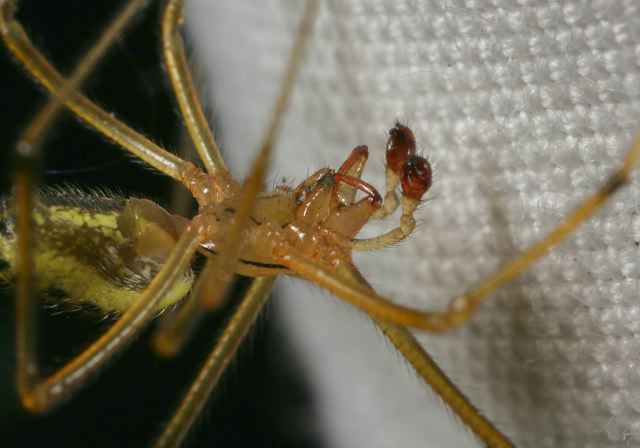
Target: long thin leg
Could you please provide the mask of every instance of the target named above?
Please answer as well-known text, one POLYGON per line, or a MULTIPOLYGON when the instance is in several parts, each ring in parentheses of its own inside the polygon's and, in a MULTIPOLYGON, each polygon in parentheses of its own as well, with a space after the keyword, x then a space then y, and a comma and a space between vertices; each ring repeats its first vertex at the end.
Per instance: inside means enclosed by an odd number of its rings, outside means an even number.
POLYGON ((306 39, 309 35, 316 9, 317 9, 317 0, 307 0, 303 18, 298 27, 294 44, 287 63, 287 69, 279 89, 279 95, 271 114, 271 118, 268 126, 261 143, 261 147, 270 153, 285 114, 291 92, 302 60, 306 39))
POLYGON ((148 0, 131 0, 116 15, 113 21, 107 26, 98 39, 78 63, 73 71, 68 77, 64 86, 56 96, 52 97, 26 127, 20 142, 27 142, 33 147, 39 146, 40 140, 57 116, 70 92, 79 88, 100 61, 116 39, 120 38, 124 30, 131 22, 134 17, 148 4, 148 0))
MULTIPOLYGON (((97 340, 75 358, 49 377, 41 381, 30 372, 38 372, 38 363, 34 344, 19 344, 18 349, 18 359, 24 363, 24 368, 18 370, 18 383, 20 387, 21 398, 26 408, 32 411, 40 412, 50 408, 76 390, 107 361, 126 346, 158 309, 158 305, 173 285, 183 274, 202 239, 199 231, 206 225, 196 217, 184 230, 163 267, 145 290, 130 308, 97 340)), ((33 321, 33 312, 24 314, 18 313, 18 334, 35 338, 36 327, 33 321)), ((23 304, 28 303, 30 297, 19 295, 18 302, 23 304)))
MULTIPOLYGON (((176 179, 180 179, 187 172, 191 165, 163 149, 129 127, 90 101, 86 97, 75 91, 69 91, 64 99, 65 105, 69 108, 83 121, 128 151, 145 161, 158 170, 176 179)), ((0 32, 7 47, 39 83, 43 85, 51 94, 56 95, 64 91, 65 81, 62 77, 34 46, 20 24, 14 17, 15 8, 12 0, 0 0, 0 32)))
POLYGON ((162 22, 162 29, 163 51, 165 64, 181 113, 182 118, 192 139, 194 146, 206 168, 208 172, 224 171, 228 170, 222 158, 209 124, 200 104, 188 66, 182 39, 179 32, 179 28, 182 18, 183 0, 168 0, 162 22))
POLYGON ((470 429, 489 447, 514 447, 513 443, 504 435, 474 407, 468 399, 451 381, 411 333, 406 329, 387 322, 381 319, 373 317, 374 322, 383 331, 385 335, 431 389, 441 398, 466 426, 470 429))
POLYGON ((423 312, 394 304, 336 273, 337 272, 287 248, 278 249, 274 255, 279 261, 300 275, 324 287, 340 297, 372 315, 397 325, 406 326, 430 332, 443 332, 454 328, 465 322, 475 313, 479 306, 488 296, 511 280, 571 234, 574 229, 597 211, 611 195, 626 183, 631 172, 640 158, 640 139, 637 139, 625 158, 622 166, 599 191, 586 200, 543 239, 514 259, 504 265, 491 275, 461 295, 453 299, 445 311, 437 312, 423 312))
POLYGON ((152 347, 155 353, 164 358, 170 358, 176 355, 184 346, 202 318, 207 311, 202 304, 198 296, 199 293, 197 288, 192 290, 188 297, 180 308, 170 314, 165 314, 158 325, 152 338, 152 347))
MULTIPOLYGON (((266 171, 276 136, 281 124, 297 75, 316 6, 316 1, 308 1, 303 18, 298 28, 284 78, 272 113, 269 127, 263 138, 259 153, 250 173, 243 186, 241 201, 236 208, 233 225, 223 235, 216 259, 209 262, 202 273, 195 292, 205 307, 209 309, 215 308, 223 299, 231 280, 246 226, 249 222, 255 200, 262 187, 262 180, 266 171)), ((179 101, 184 101, 189 114, 196 113, 189 108, 194 107, 199 110, 196 96, 180 99, 180 97, 194 95, 181 41, 175 29, 182 5, 182 1, 169 1, 162 26, 165 34, 165 56, 169 65, 174 63, 172 80, 179 101), (174 43, 169 45, 168 40, 174 43)), ((154 349, 164 356, 171 356, 179 350, 191 333, 203 311, 191 297, 185 306, 159 329, 154 337, 154 349)), ((198 137, 192 135, 196 146, 198 137)), ((198 127, 194 118, 193 126, 198 127)))
POLYGON ((51 98, 28 125, 16 145, 17 171, 15 190, 18 239, 17 245, 18 275, 16 290, 17 300, 16 310, 17 318, 17 355, 16 376, 17 386, 20 396, 24 399, 28 397, 39 380, 39 371, 34 355, 37 351, 37 339, 35 329, 35 317, 39 307, 32 289, 33 265, 31 252, 33 247, 33 230, 32 215, 36 173, 34 167, 42 139, 57 116, 67 95, 80 86, 131 21, 147 4, 146 0, 137 0, 127 3, 108 25, 95 43, 79 62, 58 96, 51 98))
POLYGON ((266 172, 274 144, 285 114, 303 56, 305 44, 309 33, 317 5, 315 0, 307 0, 303 17, 298 27, 294 44, 288 59, 286 72, 279 89, 279 93, 271 114, 271 120, 262 140, 257 158, 253 168, 243 187, 243 199, 236 209, 234 225, 230 228, 222 241, 217 262, 217 269, 211 268, 201 277, 205 283, 201 285, 202 291, 202 299, 205 306, 219 302, 220 284, 228 284, 233 267, 236 261, 246 225, 249 221, 255 200, 262 187, 262 180, 266 172), (244 200, 250 196, 251 200, 244 200))
MULTIPOLYGON (((429 387, 441 398, 466 426, 474 432, 478 438, 491 447, 513 447, 512 442, 504 435, 474 407, 468 399, 451 381, 411 333, 410 331, 387 321, 370 315, 374 323, 379 327, 400 353, 429 387)), ((340 270, 342 275, 370 292, 375 293, 373 289, 367 281, 354 266, 347 267, 340 270)))
POLYGON ((272 277, 261 277, 254 280, 244 298, 227 325, 193 383, 155 445, 157 447, 172 447, 179 446, 184 439, 229 363, 234 357, 239 347, 259 313, 276 279, 272 277))

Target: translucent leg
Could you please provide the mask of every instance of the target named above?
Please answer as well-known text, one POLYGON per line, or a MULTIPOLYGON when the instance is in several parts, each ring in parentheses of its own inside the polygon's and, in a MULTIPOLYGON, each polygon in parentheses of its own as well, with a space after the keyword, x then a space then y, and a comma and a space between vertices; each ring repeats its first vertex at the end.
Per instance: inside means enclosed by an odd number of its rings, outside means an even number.
MULTIPOLYGON (((145 161, 158 170, 176 179, 181 179, 183 174, 188 170, 191 165, 163 149, 127 126, 76 91, 67 91, 63 100, 64 104, 69 108, 83 121, 128 151, 145 161)), ((58 96, 65 90, 65 81, 34 46, 19 23, 14 17, 14 3, 10 0, 0 0, 0 32, 7 47, 12 53, 25 67, 35 79, 54 95, 58 96)))
POLYGON ((476 311, 481 303, 491 294, 511 280, 540 258, 574 231, 576 227, 596 212, 612 194, 625 184, 630 173, 640 158, 640 139, 637 139, 625 158, 623 165, 599 191, 587 199, 542 240, 500 268, 493 274, 453 300, 445 311, 437 312, 423 312, 395 304, 371 292, 332 269, 312 260, 288 248, 279 248, 274 255, 280 262, 294 271, 299 275, 312 281, 329 290, 344 300, 362 309, 371 315, 397 325, 406 326, 430 332, 442 332, 455 328, 468 320, 476 311))
POLYGON ((188 130, 194 145, 208 172, 227 170, 199 101, 189 70, 182 39, 179 33, 179 27, 181 23, 183 10, 183 0, 168 0, 162 22, 163 51, 166 69, 172 84, 184 122, 188 130))
MULTIPOLYGON (((513 447, 512 443, 479 412, 464 395, 451 381, 411 333, 407 329, 390 323, 386 320, 371 316, 375 324, 379 327, 400 353, 429 387, 438 394, 441 398, 466 426, 474 432, 478 438, 491 447, 513 447)), ((375 293, 367 281, 356 268, 347 266, 339 270, 343 276, 371 293, 375 293)))
POLYGON ((34 208, 35 184, 34 186, 35 171, 34 167, 37 157, 34 150, 22 150, 18 146, 16 154, 15 194, 14 192, 17 240, 16 254, 17 262, 16 297, 16 384, 19 395, 25 407, 29 407, 31 392, 39 380, 39 367, 36 359, 37 347, 37 337, 35 329, 36 315, 39 305, 33 290, 34 281, 32 247, 33 249, 33 224, 32 212, 34 208))
MULTIPOLYGON (((203 312, 202 306, 193 299, 198 299, 206 309, 215 309, 222 303, 231 280, 242 243, 244 231, 249 221, 257 196, 262 189, 262 181, 266 171, 277 132, 281 125, 303 54, 304 45, 308 36, 316 5, 315 1, 308 1, 306 7, 303 19, 300 24, 277 100, 274 106, 269 127, 262 141, 259 153, 243 186, 241 200, 236 208, 233 223, 220 238, 221 243, 216 258, 208 262, 201 275, 193 295, 177 314, 169 317, 154 335, 154 349, 163 356, 173 356, 183 345, 191 334, 203 312)), ((165 57, 176 95, 185 116, 194 143, 206 164, 206 158, 202 152, 208 152, 209 141, 202 128, 206 124, 194 90, 184 55, 183 45, 176 27, 180 18, 182 6, 182 0, 172 0, 167 5, 163 21, 163 32, 165 57)), ((219 155, 217 147, 210 162, 212 170, 223 169, 224 165, 220 166, 214 161, 219 155)), ((211 136, 211 143, 216 144, 211 136)))
POLYGON ((34 166, 41 140, 59 112, 65 98, 83 82, 136 14, 146 5, 146 1, 137 0, 130 2, 117 14, 98 39, 80 61, 59 93, 47 103, 27 126, 16 146, 17 168, 15 195, 16 207, 18 243, 17 253, 18 263, 18 276, 16 288, 17 302, 16 306, 17 322, 17 355, 16 378, 19 394, 27 407, 32 407, 34 391, 40 381, 38 364, 35 354, 37 350, 37 336, 34 323, 39 306, 32 289, 33 266, 32 262, 33 232, 32 216, 34 192, 34 166))
POLYGON ((254 280, 244 298, 224 330, 189 390, 156 443, 155 447, 172 447, 179 446, 184 439, 228 365, 235 355, 239 347, 259 313, 276 279, 272 277, 267 278, 261 277, 254 280))
POLYGON ((146 289, 126 313, 98 339, 75 358, 52 375, 41 382, 38 377, 38 365, 35 348, 36 328, 33 309, 29 306, 31 299, 22 288, 18 290, 17 322, 18 330, 18 357, 19 362, 17 382, 22 401, 25 407, 31 411, 40 412, 50 408, 79 388, 93 374, 111 358, 125 347, 153 315, 157 310, 159 304, 175 282, 182 276, 201 240, 199 233, 204 224, 196 218, 185 229, 163 267, 146 289))
POLYGON ((220 301, 220 294, 226 292, 221 290, 220 285, 228 285, 232 271, 240 249, 244 230, 249 221, 251 212, 258 194, 262 189, 262 180, 267 169, 274 143, 288 105, 303 55, 305 43, 310 31, 311 24, 315 13, 316 4, 314 0, 307 1, 303 18, 299 25, 293 47, 288 62, 284 78, 279 90, 279 94, 272 111, 269 125, 260 145, 259 153, 253 166, 251 173, 243 185, 242 200, 236 208, 234 218, 234 225, 226 232, 221 244, 216 262, 217 268, 211 266, 203 275, 200 283, 203 304, 208 307, 220 301))
MULTIPOLYGON (((402 214, 400 220, 400 226, 395 228, 384 234, 375 237, 364 239, 353 239, 353 249, 357 251, 370 251, 388 247, 398 243, 406 238, 412 233, 416 226, 416 222, 413 216, 421 201, 402 196, 402 214)), ((378 210, 384 209, 389 202, 391 193, 387 192, 382 208, 378 210)), ((397 198, 392 190, 392 201, 396 200, 396 205, 393 205, 394 211, 397 206, 397 198)), ((374 214, 373 218, 377 219, 381 218, 374 214)))
POLYGON ((197 289, 194 289, 181 307, 170 314, 165 314, 157 328, 152 339, 152 346, 155 353, 164 358, 169 358, 175 356, 184 346, 202 318, 206 311, 199 299, 197 289))
POLYGON ((262 139, 261 148, 265 148, 269 153, 274 143, 285 113, 289 98, 293 88, 302 59, 306 40, 310 33, 311 27, 317 6, 317 0, 307 0, 304 15, 297 30, 296 36, 292 50, 287 63, 287 70, 280 86, 278 98, 271 114, 271 118, 265 134, 262 139))
POLYGON ((134 17, 148 4, 148 0, 130 0, 101 34, 99 38, 82 58, 67 79, 61 91, 54 97, 50 99, 29 124, 25 129, 21 144, 27 143, 32 147, 38 147, 42 137, 55 119, 69 93, 79 88, 100 61, 116 39, 120 38, 124 30, 131 22, 134 17))
POLYGON ((451 381, 410 332, 403 328, 374 317, 374 321, 381 329, 385 335, 430 388, 441 397, 441 398, 469 429, 471 429, 488 447, 514 447, 513 443, 505 436, 475 408, 467 398, 451 381))

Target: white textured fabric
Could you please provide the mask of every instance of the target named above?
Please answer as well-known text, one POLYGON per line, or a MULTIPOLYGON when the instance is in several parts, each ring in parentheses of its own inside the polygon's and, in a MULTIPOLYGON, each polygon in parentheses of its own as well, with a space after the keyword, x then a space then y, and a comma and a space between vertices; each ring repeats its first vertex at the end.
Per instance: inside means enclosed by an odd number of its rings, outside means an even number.
MULTIPOLYGON (((575 205, 602 184, 620 162, 634 134, 640 129, 640 6, 637 0, 546 1, 520 0, 351 0, 322 2, 290 110, 277 147, 272 173, 295 183, 320 166, 338 167, 354 146, 368 143, 371 155, 364 178, 382 189, 385 131, 399 118, 415 129, 420 148, 436 163, 435 186, 419 213, 420 225, 408 242, 356 260, 377 290, 415 308, 437 308, 548 232, 575 205)), ((564 244, 489 301, 465 328, 439 337, 419 335, 453 379, 480 409, 521 447, 640 446, 640 177, 636 172, 630 185, 564 244)), ((304 361, 318 395, 323 428, 330 447, 474 446, 478 444, 421 385, 378 333, 357 312, 304 282, 288 280, 277 309, 304 361)), ((246 173, 249 156, 257 148, 302 8, 298 2, 275 0, 248 2, 192 0, 187 7, 197 58, 204 72, 225 155, 240 175, 246 173)), ((393 219, 366 230, 372 234, 398 223, 393 219)))

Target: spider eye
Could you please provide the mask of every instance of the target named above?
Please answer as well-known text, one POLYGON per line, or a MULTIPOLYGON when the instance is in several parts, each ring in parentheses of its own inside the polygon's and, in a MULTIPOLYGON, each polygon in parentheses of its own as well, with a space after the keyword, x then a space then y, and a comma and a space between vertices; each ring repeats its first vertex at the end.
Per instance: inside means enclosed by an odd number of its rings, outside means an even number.
POLYGON ((401 180, 401 185, 403 196, 418 200, 427 192, 432 183, 432 170, 428 161, 423 157, 415 155, 411 155, 407 159, 402 169, 401 180))

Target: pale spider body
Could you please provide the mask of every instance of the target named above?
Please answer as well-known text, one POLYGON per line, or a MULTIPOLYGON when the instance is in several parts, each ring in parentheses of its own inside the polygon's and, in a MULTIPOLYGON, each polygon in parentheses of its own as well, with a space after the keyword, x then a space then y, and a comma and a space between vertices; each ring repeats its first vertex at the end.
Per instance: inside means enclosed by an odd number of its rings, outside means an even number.
MULTIPOLYGON (((29 280, 29 247, 20 241, 31 236, 28 158, 39 142, 27 132, 16 148, 22 164, 17 177, 16 197, 19 257, 17 305, 18 362, 16 379, 24 407, 36 412, 48 409, 78 389, 90 375, 130 341, 162 304, 162 299, 181 277, 195 251, 217 254, 205 268, 193 293, 168 330, 160 328, 159 337, 168 337, 169 345, 157 352, 168 354, 189 332, 201 306, 208 306, 212 280, 223 280, 218 290, 225 290, 232 270, 257 275, 209 358, 158 441, 159 446, 175 445, 182 441, 258 313, 272 285, 271 274, 289 272, 315 282, 366 312, 416 371, 484 442, 492 446, 510 446, 511 442, 485 419, 444 375, 407 328, 443 333, 464 323, 491 294, 562 240, 624 183, 640 154, 640 145, 635 145, 620 170, 613 175, 605 186, 564 219, 548 236, 482 282, 452 300, 446 309, 432 312, 400 306, 378 295, 351 263, 351 251, 384 248, 405 239, 415 229, 414 213, 431 181, 427 162, 415 154, 414 137, 399 124, 391 131, 387 155, 387 182, 385 200, 359 177, 365 159, 356 151, 338 171, 321 170, 294 189, 282 187, 272 194, 259 193, 271 149, 301 57, 301 38, 297 40, 281 93, 256 162, 242 187, 228 175, 195 96, 178 30, 181 19, 181 1, 168 1, 163 22, 163 46, 165 61, 187 127, 208 175, 141 136, 98 107, 77 91, 83 78, 74 71, 66 80, 40 56, 14 17, 11 3, 2 2, 2 33, 6 46, 55 97, 52 104, 63 103, 84 121, 144 161, 187 186, 200 205, 197 215, 187 222, 179 222, 161 212, 144 227, 131 232, 131 241, 140 257, 165 259, 158 273, 116 323, 92 345, 52 375, 43 378, 38 371, 29 280), (386 217, 398 208, 397 190, 402 190, 402 212, 399 226, 386 233, 366 240, 353 237, 369 219, 386 217), (146 244, 147 233, 161 234, 162 245, 146 244), (365 198, 355 201, 355 190, 365 192, 365 198), (400 149, 400 164, 396 163, 395 149, 400 149)), ((308 8, 298 36, 306 35, 312 13, 308 8)), ((91 63, 80 63, 78 69, 91 67, 91 63)), ((133 201, 134 209, 145 203, 133 201)))
MULTIPOLYGON (((353 248, 352 240, 380 206, 382 199, 376 190, 356 178, 347 176, 347 180, 359 180, 358 186, 363 184, 370 196, 354 202, 355 194, 349 190, 345 192, 334 170, 323 168, 314 173, 307 179, 294 188, 279 186, 275 191, 262 193, 258 196, 240 251, 237 273, 248 276, 292 274, 291 270, 274 260, 274 252, 279 247, 291 246, 317 260, 334 265, 343 260, 349 260, 353 248)), ((227 175, 208 175, 194 167, 194 171, 185 182, 198 202, 199 212, 217 223, 218 229, 226 229, 232 221, 240 194, 239 183, 227 175)), ((349 164, 358 167, 360 173, 368 154, 367 150, 361 148, 348 159, 349 164)), ((201 252, 207 255, 215 254, 221 234, 201 244, 201 252)), ((337 173, 342 177, 347 168, 343 167, 337 173)))

